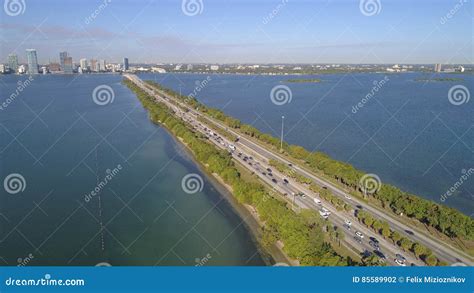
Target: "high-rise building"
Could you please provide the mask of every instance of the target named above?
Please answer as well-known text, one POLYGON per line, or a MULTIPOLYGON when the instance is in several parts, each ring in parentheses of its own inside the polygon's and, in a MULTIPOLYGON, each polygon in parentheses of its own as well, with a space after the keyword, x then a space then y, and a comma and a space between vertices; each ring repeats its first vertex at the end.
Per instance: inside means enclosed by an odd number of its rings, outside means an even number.
POLYGON ((8 61, 9 67, 11 71, 16 73, 18 69, 18 58, 16 54, 9 54, 8 57, 8 61))
POLYGON ((39 74, 38 67, 37 53, 35 49, 27 49, 26 51, 28 67, 28 74, 39 74))
POLYGON ((98 63, 96 59, 91 59, 90 62, 90 69, 92 72, 96 72, 100 71, 98 69, 98 63))
POLYGON ((87 65, 87 59, 83 58, 81 59, 80 60, 80 66, 82 70, 82 72, 86 72, 88 70, 87 65))
POLYGON ((123 58, 123 70, 125 71, 129 70, 129 62, 128 58, 123 58))
POLYGON ((59 55, 60 64, 61 70, 65 71, 64 70, 65 64, 65 60, 68 56, 68 54, 65 50, 64 52, 60 52, 59 55))
POLYGON ((66 57, 65 57, 63 61, 63 65, 62 69, 65 74, 72 74, 73 72, 73 66, 72 57, 68 57, 70 56, 66 57))
POLYGON ((441 72, 442 66, 441 64, 435 64, 435 69, 434 67, 435 72, 441 72))
POLYGON ((101 59, 100 59, 98 64, 99 66, 99 71, 103 72, 107 71, 106 70, 105 60, 101 59))

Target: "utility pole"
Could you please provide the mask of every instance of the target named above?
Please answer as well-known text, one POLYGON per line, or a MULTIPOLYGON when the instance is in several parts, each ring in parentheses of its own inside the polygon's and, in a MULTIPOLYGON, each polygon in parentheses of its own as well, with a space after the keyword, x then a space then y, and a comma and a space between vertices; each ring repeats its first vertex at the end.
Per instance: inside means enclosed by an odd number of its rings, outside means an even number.
POLYGON ((281 132, 281 136, 280 151, 281 153, 283 150, 283 143, 284 127, 284 118, 286 117, 282 116, 282 121, 281 132))

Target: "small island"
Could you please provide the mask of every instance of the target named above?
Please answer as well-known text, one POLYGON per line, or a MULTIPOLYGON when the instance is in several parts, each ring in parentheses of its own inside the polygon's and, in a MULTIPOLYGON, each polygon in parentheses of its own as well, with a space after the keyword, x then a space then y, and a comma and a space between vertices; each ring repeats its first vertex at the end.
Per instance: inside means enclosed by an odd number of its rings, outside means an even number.
POLYGON ((293 83, 319 83, 322 81, 319 79, 289 79, 287 80, 286 81, 286 82, 293 83))
POLYGON ((464 79, 460 78, 418 78, 414 80, 418 82, 451 82, 464 81, 464 79))

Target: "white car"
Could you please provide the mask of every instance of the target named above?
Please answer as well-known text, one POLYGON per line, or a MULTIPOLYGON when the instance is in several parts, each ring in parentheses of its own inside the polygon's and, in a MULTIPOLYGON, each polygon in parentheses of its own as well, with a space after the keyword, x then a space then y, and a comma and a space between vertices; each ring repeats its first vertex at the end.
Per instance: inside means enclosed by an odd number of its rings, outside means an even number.
POLYGON ((406 266, 406 265, 405 261, 404 261, 400 259, 396 258, 395 260, 394 258, 395 263, 396 263, 400 266, 406 266))
POLYGON ((313 200, 316 204, 320 205, 321 203, 321 201, 319 199, 315 198, 313 198, 313 200))
POLYGON ((347 226, 351 226, 352 224, 352 222, 351 221, 346 219, 344 222, 347 226))
POLYGON ((360 231, 356 231, 355 234, 357 236, 362 239, 364 238, 364 236, 360 231))
POLYGON ((351 197, 348 195, 346 194, 344 195, 346 199, 351 200, 351 197))

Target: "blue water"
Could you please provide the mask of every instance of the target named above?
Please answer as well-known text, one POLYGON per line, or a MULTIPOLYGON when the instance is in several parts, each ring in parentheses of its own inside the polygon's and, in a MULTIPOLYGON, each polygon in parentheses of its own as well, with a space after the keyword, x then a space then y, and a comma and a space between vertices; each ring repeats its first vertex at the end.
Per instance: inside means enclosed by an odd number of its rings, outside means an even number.
MULTIPOLYGON (((275 136, 279 136, 281 129, 281 116, 285 115, 285 141, 303 146, 309 150, 321 151, 336 159, 349 163, 366 172, 376 173, 383 181, 397 186, 404 190, 441 203, 441 196, 459 180, 464 171, 474 167, 474 100, 455 107, 448 99, 448 91, 454 85, 464 85, 473 93, 474 76, 463 74, 440 74, 434 75, 418 73, 387 74, 381 73, 355 74, 337 74, 314 76, 296 76, 291 78, 320 78, 322 83, 285 83, 289 76, 209 75, 201 74, 142 74, 141 78, 154 80, 183 94, 188 95, 209 76, 210 80, 195 96, 207 105, 221 109, 228 114, 275 136), (292 93, 292 102, 279 106, 273 104, 270 98, 271 89, 278 85, 287 85, 292 93), (353 109, 371 90, 375 81, 382 81, 386 76, 387 81, 363 107, 354 113, 353 109), (416 78, 440 78, 459 78, 463 81, 419 82, 416 78)), ((469 214, 474 213, 474 178, 470 177, 454 194, 446 199, 443 203, 469 214)))
MULTIPOLYGON (((121 84, 122 77, 118 75, 51 76, 36 76, 21 94, 0 111, 0 176, 2 185, 0 189, 0 265, 93 265, 103 262, 118 265, 264 265, 263 260, 242 218, 238 216, 212 180, 202 172, 168 132, 150 122, 148 115, 132 92, 121 84), (26 181, 25 191, 10 195, 3 187, 3 180, 11 173, 21 174, 26 181), (202 191, 189 195, 182 189, 181 182, 184 175, 197 173, 203 180, 202 191), (111 86, 115 96, 112 103, 100 106, 93 102, 92 93, 100 85, 111 86), (101 182, 119 164, 122 168, 101 191, 101 200, 95 195, 89 202, 83 198, 97 186, 97 177, 101 182), (106 227, 101 234, 100 221, 106 227)), ((0 76, 0 102, 4 102, 17 86, 17 82, 27 80, 26 76, 0 76)))

